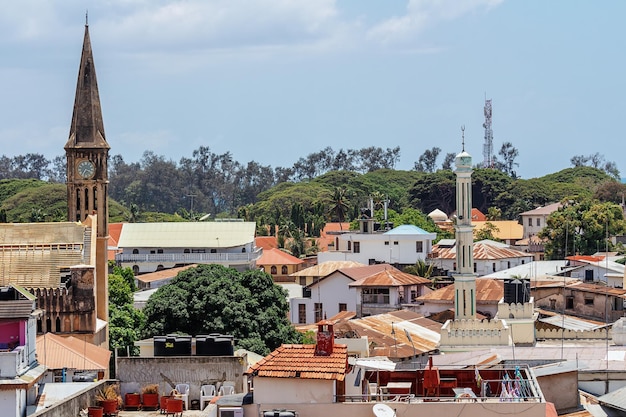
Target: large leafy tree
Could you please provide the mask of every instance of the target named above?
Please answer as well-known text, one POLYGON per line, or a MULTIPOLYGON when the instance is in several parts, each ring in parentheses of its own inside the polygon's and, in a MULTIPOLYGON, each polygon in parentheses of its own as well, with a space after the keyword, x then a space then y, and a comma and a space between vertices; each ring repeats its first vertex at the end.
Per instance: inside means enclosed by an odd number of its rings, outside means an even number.
POLYGON ((279 286, 273 283, 271 276, 259 270, 241 272, 218 265, 201 265, 179 273, 169 284, 160 288, 150 298, 144 310, 147 318, 146 323, 142 330, 145 337, 178 332, 195 335, 213 333, 231 334, 235 336, 237 347, 248 349, 260 354, 266 354, 283 343, 297 343, 301 338, 287 319, 288 304, 285 291, 279 286))
POLYGON ((114 273, 109 275, 108 279, 109 291, 109 341, 111 349, 122 349, 130 347, 134 351, 134 342, 139 340, 139 329, 144 325, 145 317, 142 311, 135 308, 133 304, 133 290, 128 278, 133 276, 130 268, 120 268, 118 267, 114 269, 114 273))
POLYGON ((548 217, 546 226, 538 235, 548 240, 545 246, 546 257, 550 259, 561 259, 577 253, 587 255, 613 247, 607 237, 625 233, 626 229, 626 223, 620 206, 609 202, 601 203, 595 200, 587 199, 569 200, 560 208, 548 217))

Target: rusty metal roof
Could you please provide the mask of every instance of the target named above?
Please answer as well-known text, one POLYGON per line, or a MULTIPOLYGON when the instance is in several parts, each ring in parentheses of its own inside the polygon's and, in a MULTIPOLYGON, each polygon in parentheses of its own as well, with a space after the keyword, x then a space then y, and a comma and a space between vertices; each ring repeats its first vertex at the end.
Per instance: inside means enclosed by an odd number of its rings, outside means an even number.
MULTIPOLYGON (((476 303, 489 304, 498 303, 503 296, 504 292, 504 286, 503 281, 492 279, 476 279, 476 303)), ((429 293, 418 297, 417 301, 434 301, 453 302, 455 294, 454 289, 454 285, 452 284, 429 293)))
POLYGON ((355 282, 349 284, 349 287, 394 287, 411 285, 430 284, 431 282, 429 279, 406 273, 394 268, 392 269, 386 269, 375 274, 361 279, 355 282))
POLYGON ((166 269, 161 270, 150 273, 142 274, 136 276, 137 280, 142 282, 147 283, 169 279, 176 277, 178 273, 184 271, 188 269, 197 267, 198 264, 185 265, 185 266, 166 269))
POLYGON ((334 344, 333 351, 329 356, 317 356, 314 354, 316 345, 306 345, 284 344, 267 356, 249 368, 245 373, 256 376, 282 378, 291 378, 336 380, 340 381, 344 380, 348 364, 347 361, 347 345, 341 344, 334 344))
MULTIPOLYGON (((524 252, 513 249, 501 244, 494 244, 483 242, 474 243, 473 248, 473 260, 494 260, 511 258, 526 257, 530 256, 529 254, 524 252)), ((432 253, 431 257, 437 259, 456 259, 456 245, 452 247, 442 247, 439 245, 434 245, 432 249, 432 253)))
POLYGON ((437 350, 440 339, 441 324, 428 319, 417 313, 406 310, 402 310, 394 312, 376 315, 351 320, 343 324, 342 328, 349 328, 360 336, 367 336, 370 346, 370 355, 379 356, 387 356, 391 358, 402 359, 437 350), (407 333, 411 336, 411 341, 407 338, 407 333))

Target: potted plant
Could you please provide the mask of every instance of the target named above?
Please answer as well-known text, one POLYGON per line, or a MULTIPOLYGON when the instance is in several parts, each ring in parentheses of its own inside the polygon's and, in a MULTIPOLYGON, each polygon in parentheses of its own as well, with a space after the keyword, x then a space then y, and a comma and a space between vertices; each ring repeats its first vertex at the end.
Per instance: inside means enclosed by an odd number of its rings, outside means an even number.
POLYGON ((150 384, 143 387, 142 392, 143 406, 144 408, 159 409, 159 384, 150 384))
POLYGON ((96 395, 96 398, 100 403, 103 408, 104 414, 112 414, 117 412, 118 405, 121 401, 120 391, 119 384, 112 384, 105 387, 104 389, 100 389, 96 395))
POLYGON ((125 409, 137 409, 141 408, 141 395, 138 393, 126 393, 124 398, 124 405, 125 409))

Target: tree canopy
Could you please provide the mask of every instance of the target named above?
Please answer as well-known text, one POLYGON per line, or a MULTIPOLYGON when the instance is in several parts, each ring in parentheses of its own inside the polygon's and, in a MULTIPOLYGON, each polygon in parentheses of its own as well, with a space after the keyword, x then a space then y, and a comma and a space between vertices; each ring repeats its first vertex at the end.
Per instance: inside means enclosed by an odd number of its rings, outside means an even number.
POLYGON ((288 304, 285 291, 273 282, 271 276, 260 270, 252 270, 241 272, 218 265, 200 265, 179 273, 170 283, 159 288, 150 298, 144 310, 147 319, 142 331, 144 337, 180 332, 193 335, 214 333, 231 334, 235 337, 237 346, 265 355, 283 343, 299 343, 300 336, 291 325, 287 318, 288 304))

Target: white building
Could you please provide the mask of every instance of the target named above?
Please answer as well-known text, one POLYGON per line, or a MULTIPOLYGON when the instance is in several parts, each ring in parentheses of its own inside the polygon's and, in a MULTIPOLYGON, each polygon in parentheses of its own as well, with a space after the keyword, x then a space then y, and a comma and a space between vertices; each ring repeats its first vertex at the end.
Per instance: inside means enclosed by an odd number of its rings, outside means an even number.
POLYGON ((116 262, 123 267, 131 267, 136 274, 150 272, 190 264, 219 264, 239 270, 253 269, 257 260, 263 251, 255 245, 255 235, 256 223, 237 221, 216 221, 214 222, 175 222, 153 223, 132 223, 124 224, 118 242, 118 248, 122 251, 115 256, 116 262))
POLYGON ((367 220, 373 224, 367 227, 363 227, 366 222, 362 220, 362 231, 339 234, 335 236, 334 250, 318 253, 318 262, 337 261, 353 261, 365 264, 386 263, 397 266, 404 266, 413 265, 419 260, 425 260, 432 247, 432 242, 436 237, 436 233, 431 233, 413 225, 402 225, 387 231, 374 231, 373 221, 367 220))
POLYGON ((524 231, 524 238, 529 238, 536 235, 546 226, 548 217, 555 211, 556 211, 561 207, 561 203, 554 203, 546 206, 537 208, 532 210, 521 213, 520 215, 524 231))

